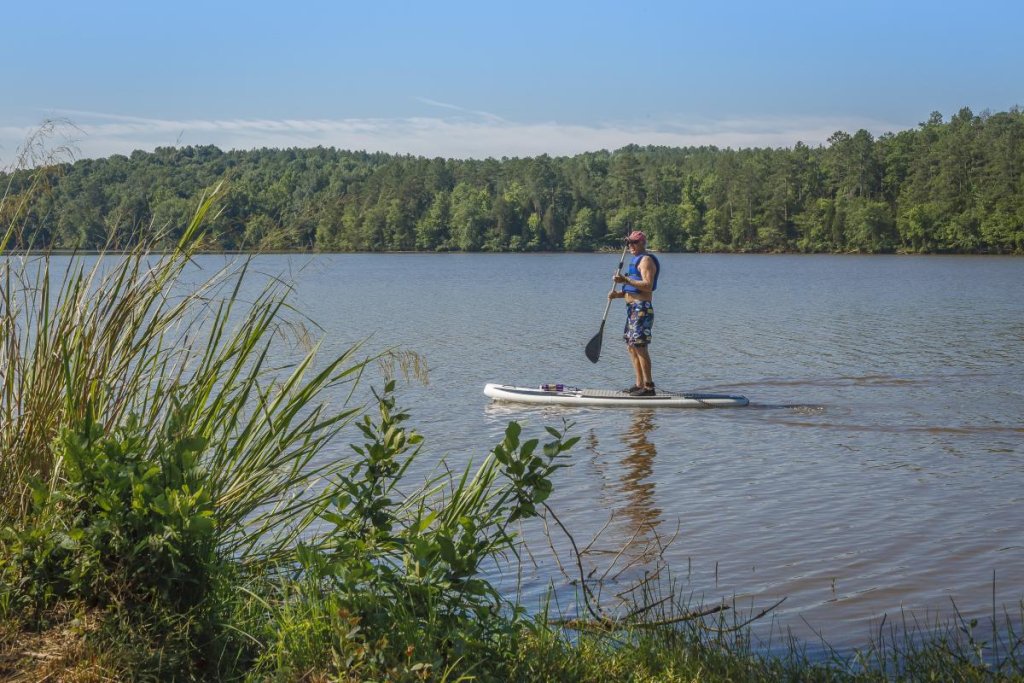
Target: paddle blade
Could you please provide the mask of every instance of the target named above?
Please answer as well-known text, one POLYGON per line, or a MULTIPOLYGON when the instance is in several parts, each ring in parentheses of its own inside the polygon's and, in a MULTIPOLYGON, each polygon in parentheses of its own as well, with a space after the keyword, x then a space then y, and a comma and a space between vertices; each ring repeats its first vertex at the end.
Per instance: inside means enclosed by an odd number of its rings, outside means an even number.
POLYGON ((598 363, 602 347, 604 324, 603 320, 598 333, 589 341, 585 348, 586 357, 593 363, 598 363))

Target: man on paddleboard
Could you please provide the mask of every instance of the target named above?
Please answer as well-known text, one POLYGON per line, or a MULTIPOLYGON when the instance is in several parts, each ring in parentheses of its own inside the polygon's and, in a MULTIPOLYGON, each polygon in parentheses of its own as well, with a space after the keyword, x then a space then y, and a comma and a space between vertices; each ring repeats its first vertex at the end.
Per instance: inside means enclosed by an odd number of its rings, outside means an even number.
POLYGON ((625 239, 632 257, 625 276, 616 271, 613 277, 613 289, 609 294, 609 298, 626 298, 627 317, 623 336, 635 371, 636 383, 623 391, 635 396, 655 396, 655 387, 648 348, 651 341, 654 314, 652 301, 660 270, 660 264, 655 256, 646 251, 647 237, 642 231, 634 231, 625 239), (614 284, 623 284, 622 291, 615 291, 614 284))

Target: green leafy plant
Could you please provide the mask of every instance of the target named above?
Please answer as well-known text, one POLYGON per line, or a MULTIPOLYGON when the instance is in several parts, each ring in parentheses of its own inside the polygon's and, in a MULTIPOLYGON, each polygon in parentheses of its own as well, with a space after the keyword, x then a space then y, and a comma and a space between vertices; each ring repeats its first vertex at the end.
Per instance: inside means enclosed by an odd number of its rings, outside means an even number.
MULTIPOLYGON (((386 661, 402 661, 403 651, 416 653, 407 663, 409 672, 416 663, 441 671, 468 656, 477 661, 515 628, 517 611, 484 576, 484 568, 496 565, 504 554, 517 552, 517 521, 533 517, 552 489, 551 477, 563 464, 563 454, 579 440, 551 428, 552 440, 540 448, 538 439, 523 440, 519 423, 509 423, 503 439, 478 467, 469 466, 457 476, 446 472, 403 492, 403 479, 420 452, 422 436, 406 427, 408 414, 397 408, 392 380, 377 397, 377 419, 367 415, 358 423, 366 442, 352 447, 356 456, 347 469, 339 474, 329 504, 318 512, 322 525, 316 536, 298 548, 299 571, 293 591, 279 601, 280 620, 294 625, 298 596, 321 595, 357 625, 360 642, 387 653, 386 661)), ((283 652, 280 638, 297 636, 294 629, 272 636, 269 652, 283 652)), ((305 658, 329 663, 338 654, 323 650, 318 657, 307 653, 305 658)), ((324 648, 342 648, 342 642, 323 640, 324 648)))
POLYGON ((73 596, 88 604, 105 604, 113 600, 129 604, 142 604, 156 599, 181 611, 197 604, 208 595, 216 564, 216 516, 209 490, 209 473, 200 460, 206 441, 186 434, 166 434, 158 438, 152 450, 144 427, 134 414, 113 435, 105 435, 97 422, 86 422, 80 431, 64 433, 61 451, 65 481, 54 490, 37 483, 34 488, 33 514, 43 522, 23 531, 10 530, 11 551, 25 574, 33 574, 35 584, 55 587, 52 598, 73 596), (57 510, 60 514, 47 514, 47 510, 57 510))

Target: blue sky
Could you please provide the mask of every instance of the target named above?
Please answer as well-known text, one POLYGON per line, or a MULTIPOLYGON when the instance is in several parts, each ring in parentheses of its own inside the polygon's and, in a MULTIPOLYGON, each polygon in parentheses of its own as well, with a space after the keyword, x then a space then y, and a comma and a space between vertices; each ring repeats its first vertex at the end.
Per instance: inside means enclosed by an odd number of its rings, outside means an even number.
POLYGON ((639 144, 789 147, 798 141, 822 145, 833 131, 866 129, 876 135, 915 127, 936 110, 947 118, 966 105, 977 113, 1024 105, 1024 1, 860 1, 690 2, 443 1, 287 2, 118 2, 5 2, 0 29, 0 55, 5 66, 0 105, 0 169, 12 168, 25 141, 46 120, 62 121, 46 146, 68 145, 77 157, 99 157, 169 145, 214 144, 224 149, 318 145, 443 157, 562 155, 639 144))

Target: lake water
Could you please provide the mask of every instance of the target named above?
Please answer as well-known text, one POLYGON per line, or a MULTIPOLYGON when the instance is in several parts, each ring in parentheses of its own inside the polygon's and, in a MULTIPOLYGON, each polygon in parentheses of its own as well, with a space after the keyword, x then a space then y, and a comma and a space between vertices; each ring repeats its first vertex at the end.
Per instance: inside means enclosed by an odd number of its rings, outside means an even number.
MULTIPOLYGON (((628 547, 619 566, 656 538, 675 538, 665 553, 684 592, 707 604, 725 600, 756 611, 785 596, 772 625, 840 647, 865 643, 884 615, 900 618, 901 611, 923 618, 953 614, 951 598, 964 616, 985 619, 1004 604, 1018 615, 1024 580, 1024 259, 979 257, 663 255, 652 353, 656 383, 664 389, 740 392, 752 401, 748 408, 712 410, 576 409, 499 406, 481 394, 486 381, 531 385, 556 381, 588 388, 622 388, 634 378, 620 336, 623 302, 613 302, 599 364, 590 364, 582 350, 599 325, 618 254, 259 256, 257 269, 295 282, 294 304, 323 327, 327 355, 371 334, 368 351, 395 345, 419 352, 430 366, 429 386, 402 385, 399 399, 425 437, 430 461, 444 455, 455 465, 484 457, 513 418, 531 435, 570 419, 580 440, 569 467, 558 472, 552 505, 581 544, 600 534, 594 548, 628 547)), ((537 527, 525 530, 538 560, 522 583, 528 599, 549 584, 566 589, 537 527)))

